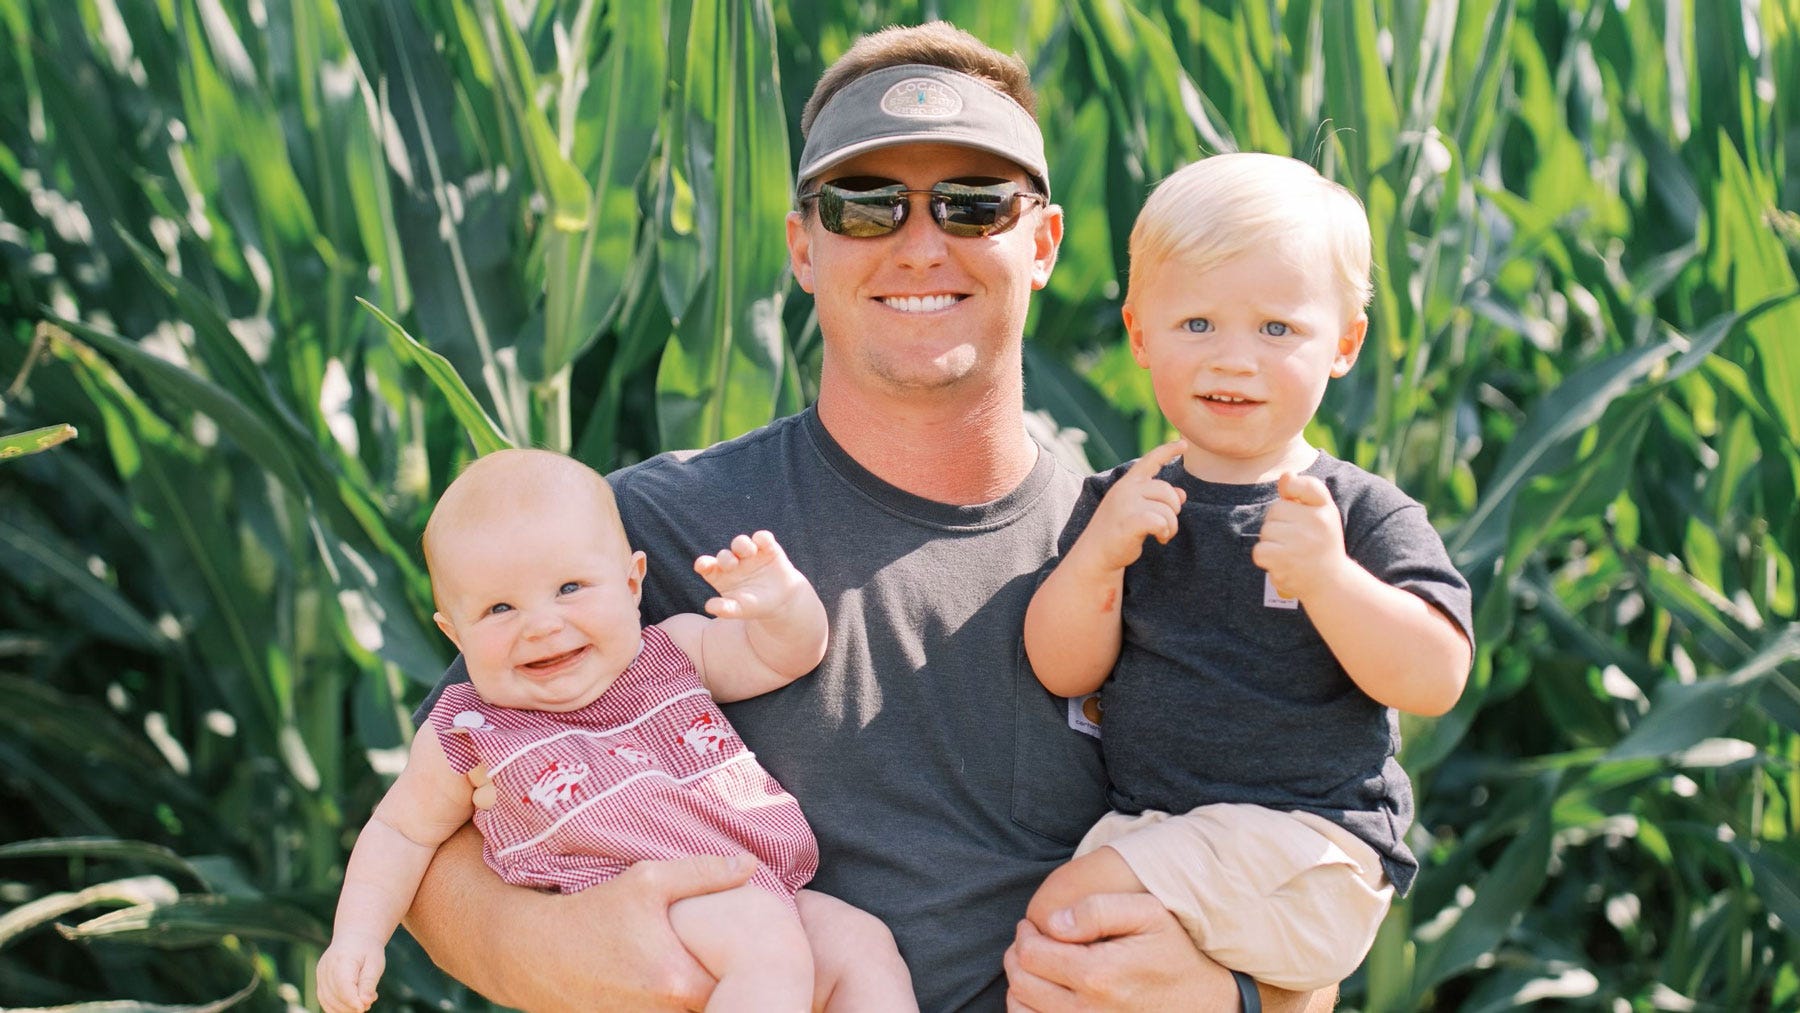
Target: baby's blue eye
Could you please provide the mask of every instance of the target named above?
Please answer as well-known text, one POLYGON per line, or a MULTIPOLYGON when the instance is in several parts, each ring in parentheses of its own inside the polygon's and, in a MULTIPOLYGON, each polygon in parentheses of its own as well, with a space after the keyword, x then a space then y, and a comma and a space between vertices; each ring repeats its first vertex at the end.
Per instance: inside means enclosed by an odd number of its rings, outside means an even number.
POLYGON ((1196 317, 1186 319, 1180 324, 1181 328, 1192 333, 1208 333, 1214 328, 1209 318, 1196 317))
POLYGON ((512 611, 512 605, 505 603, 496 603, 488 608, 486 614, 497 614, 512 611))
POLYGON ((1262 329, 1265 334, 1274 337, 1280 337, 1285 336, 1290 332, 1291 328, 1286 323, 1278 321, 1269 321, 1264 324, 1262 329))
POLYGON ((571 594, 579 590, 581 586, 578 582, 570 581, 562 584, 559 589, 559 594, 571 594))

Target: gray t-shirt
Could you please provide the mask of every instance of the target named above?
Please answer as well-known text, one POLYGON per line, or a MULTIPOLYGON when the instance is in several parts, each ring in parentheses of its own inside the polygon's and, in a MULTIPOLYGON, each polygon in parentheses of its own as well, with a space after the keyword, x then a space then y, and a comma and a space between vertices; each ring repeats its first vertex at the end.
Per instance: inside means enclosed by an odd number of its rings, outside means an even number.
MULTIPOLYGON (((1141 559, 1126 570, 1122 608, 1123 642, 1118 662, 1102 691, 1104 750, 1111 806, 1122 812, 1182 812, 1211 803, 1245 803, 1312 812, 1343 826, 1381 853, 1385 872, 1402 895, 1410 888, 1418 863, 1402 838, 1414 815, 1410 782, 1394 756, 1400 744, 1397 714, 1364 694, 1349 677, 1297 602, 1281 602, 1251 556, 1267 509, 1278 497, 1276 483, 1229 485, 1196 480, 1176 461, 1158 476, 1187 492, 1176 535, 1166 546, 1147 539, 1141 559)), ((1384 479, 1323 453, 1304 473, 1324 480, 1343 518, 1348 556, 1385 582, 1418 595, 1452 618, 1472 640, 1471 595, 1419 504, 1384 479)), ((1088 479, 1060 547, 1071 547, 1101 499, 1130 465, 1088 479)))
MULTIPOLYGON (((893 930, 925 1011, 1004 1009, 1001 956, 1032 893, 1105 809, 1104 778, 1095 740, 1070 728, 1065 703, 1042 689, 1024 663, 1021 638, 1024 611, 1080 488, 1080 478, 1041 449, 1034 469, 1015 491, 987 505, 951 506, 910 495, 873 476, 836 445, 811 409, 697 454, 660 456, 610 476, 631 543, 649 556, 642 611, 647 624, 680 612, 699 612, 712 591, 691 569, 694 557, 723 548, 735 534, 768 528, 817 589, 831 620, 828 652, 818 669, 781 690, 723 707, 764 766, 799 800, 820 841, 820 871, 810 886, 876 914, 893 930)), ((462 677, 460 658, 445 679, 462 677)))

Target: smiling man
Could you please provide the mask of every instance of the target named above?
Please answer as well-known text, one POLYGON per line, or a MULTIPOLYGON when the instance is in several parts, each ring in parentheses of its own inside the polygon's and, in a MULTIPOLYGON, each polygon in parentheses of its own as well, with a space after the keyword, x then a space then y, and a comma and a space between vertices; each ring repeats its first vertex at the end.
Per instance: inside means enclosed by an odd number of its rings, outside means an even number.
MULTIPOLYGON (((699 608, 707 587, 681 566, 728 531, 770 529, 816 587, 830 614, 831 644, 818 670, 788 687, 725 709, 768 770, 800 801, 820 840, 821 869, 811 886, 875 913, 891 928, 911 969, 922 1010, 1002 1010, 1012 1000, 1029 1009, 1232 1008, 1239 995, 1231 976, 1198 952, 1153 898, 1098 897, 1052 922, 1055 940, 1019 923, 1032 894, 1106 806, 1097 743, 1025 667, 1019 639, 1026 606, 1078 494, 1081 480, 1029 437, 1023 421, 1022 340, 1031 294, 1048 282, 1062 236, 1025 64, 944 23, 868 35, 824 74, 806 108, 796 207, 785 224, 795 278, 815 298, 824 347, 818 402, 806 411, 695 455, 665 455, 611 476, 629 538, 650 557, 643 598, 645 621, 699 608)), ((640 864, 618 878, 571 897, 540 897, 496 883, 467 833, 441 851, 407 924, 440 964, 495 999, 529 1009, 682 1009, 702 1006, 712 983, 674 939, 666 909, 675 900, 741 883, 749 868, 727 859, 640 864)))

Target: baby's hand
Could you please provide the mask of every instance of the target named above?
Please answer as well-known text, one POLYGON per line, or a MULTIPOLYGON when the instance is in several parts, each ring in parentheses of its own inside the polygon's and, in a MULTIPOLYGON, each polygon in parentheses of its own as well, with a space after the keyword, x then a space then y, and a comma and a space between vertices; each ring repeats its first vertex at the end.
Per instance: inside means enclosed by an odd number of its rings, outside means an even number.
POLYGON ((1162 468, 1186 451, 1185 441, 1178 439, 1155 448, 1137 461, 1118 479, 1104 497, 1078 542, 1086 542, 1095 560, 1108 569, 1122 569, 1137 561, 1142 554, 1144 538, 1152 537, 1164 545, 1177 533, 1180 508, 1185 501, 1185 491, 1157 477, 1162 468))
POLYGON ((1252 558, 1254 563, 1270 575, 1278 595, 1303 601, 1329 581, 1336 568, 1347 560, 1340 514, 1326 484, 1316 477, 1283 473, 1278 480, 1279 499, 1268 508, 1252 558))
POLYGON ((375 986, 385 967, 384 948, 359 949, 353 943, 335 939, 318 961, 316 976, 318 996, 324 1013, 362 1013, 370 1008, 377 996, 375 986))
POLYGON ((806 578, 794 567, 772 534, 764 529, 752 535, 737 535, 728 548, 715 555, 701 556, 695 561, 695 570, 720 593, 705 603, 705 610, 715 617, 729 619, 755 619, 771 615, 787 604, 795 593, 807 586, 806 578))

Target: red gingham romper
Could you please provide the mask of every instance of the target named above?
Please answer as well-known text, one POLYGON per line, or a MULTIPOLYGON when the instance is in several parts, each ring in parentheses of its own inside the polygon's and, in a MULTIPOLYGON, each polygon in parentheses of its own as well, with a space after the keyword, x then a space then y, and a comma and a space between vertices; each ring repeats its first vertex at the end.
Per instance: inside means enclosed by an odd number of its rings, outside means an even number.
POLYGON ((465 776, 473 765, 485 763, 498 795, 493 808, 474 812, 487 862, 507 883, 571 893, 612 878, 637 861, 751 852, 761 864, 750 880, 793 905, 792 895, 817 871, 818 845, 796 801, 765 771, 719 711, 687 655, 656 627, 645 627, 640 655, 596 701, 570 713, 518 710, 485 704, 468 682, 448 686, 428 716, 452 767, 465 776))

